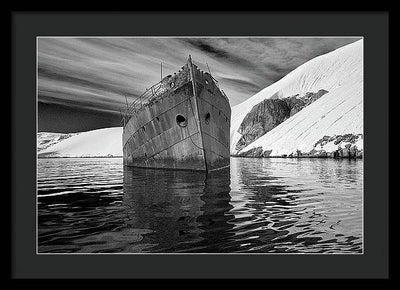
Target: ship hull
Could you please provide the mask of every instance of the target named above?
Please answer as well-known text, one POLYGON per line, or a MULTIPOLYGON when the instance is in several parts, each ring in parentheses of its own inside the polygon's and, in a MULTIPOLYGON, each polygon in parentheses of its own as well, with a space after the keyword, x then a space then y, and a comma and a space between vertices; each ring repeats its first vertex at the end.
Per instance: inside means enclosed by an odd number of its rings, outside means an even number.
MULTIPOLYGON (((231 109, 228 101, 215 84, 210 74, 204 73, 193 66, 186 77, 177 88, 150 104, 142 108, 134 114, 124 126, 123 141, 124 165, 137 167, 182 170, 214 171, 229 167, 230 163, 229 140, 229 130, 231 109)), ((179 78, 172 80, 179 84, 179 78)))

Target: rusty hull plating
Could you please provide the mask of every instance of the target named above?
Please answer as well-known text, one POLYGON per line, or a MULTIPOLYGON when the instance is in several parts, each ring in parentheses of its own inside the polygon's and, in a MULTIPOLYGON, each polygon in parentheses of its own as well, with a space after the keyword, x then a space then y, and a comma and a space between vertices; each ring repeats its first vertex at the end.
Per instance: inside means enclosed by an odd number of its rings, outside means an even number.
POLYGON ((192 63, 190 55, 188 61, 179 72, 163 78, 161 82, 150 88, 127 108, 127 116, 124 120, 123 141, 123 153, 124 165, 137 167, 188 170, 213 171, 229 167, 230 163, 230 124, 231 110, 229 101, 224 92, 220 90, 211 74, 201 71, 192 63))

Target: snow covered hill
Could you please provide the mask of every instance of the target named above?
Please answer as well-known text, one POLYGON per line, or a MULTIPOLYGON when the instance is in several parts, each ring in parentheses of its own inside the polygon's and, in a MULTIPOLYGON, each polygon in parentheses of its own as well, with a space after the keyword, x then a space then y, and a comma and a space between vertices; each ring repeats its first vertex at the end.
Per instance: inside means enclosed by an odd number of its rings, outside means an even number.
POLYGON ((309 156, 317 154, 336 154, 338 150, 347 148, 345 154, 352 150, 359 154, 363 149, 363 40, 359 40, 329 53, 315 58, 300 66, 280 80, 269 86, 242 103, 232 107, 231 134, 231 154, 246 156, 269 156, 302 155, 309 156), (315 94, 321 90, 325 93, 293 115, 289 116, 275 127, 255 140, 244 142, 245 138, 242 122, 246 119, 246 125, 256 123, 256 119, 252 120, 249 114, 255 106, 259 106, 264 101, 268 99, 287 99, 292 97, 301 98, 311 93, 315 94))
POLYGON ((69 134, 65 134, 41 132, 37 134, 38 153, 38 157, 120 157, 123 155, 122 150, 122 127, 113 127, 109 128, 101 129, 78 133, 69 134))
POLYGON ((43 150, 64 140, 77 134, 75 133, 69 134, 57 133, 43 132, 39 132, 37 135, 37 148, 38 152, 43 150))

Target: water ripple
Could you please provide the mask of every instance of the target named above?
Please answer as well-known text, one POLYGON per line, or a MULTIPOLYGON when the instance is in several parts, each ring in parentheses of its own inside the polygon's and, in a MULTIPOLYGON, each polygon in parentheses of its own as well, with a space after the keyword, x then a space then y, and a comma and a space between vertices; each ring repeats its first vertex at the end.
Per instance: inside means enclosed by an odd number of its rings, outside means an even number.
POLYGON ((173 252, 192 253, 356 253, 362 252, 362 208, 363 164, 358 160, 294 159, 261 159, 231 158, 231 169, 209 174, 191 172, 135 169, 123 167, 121 158, 38 159, 38 238, 39 252, 67 253, 80 252, 89 253, 150 252, 169 253, 173 252))

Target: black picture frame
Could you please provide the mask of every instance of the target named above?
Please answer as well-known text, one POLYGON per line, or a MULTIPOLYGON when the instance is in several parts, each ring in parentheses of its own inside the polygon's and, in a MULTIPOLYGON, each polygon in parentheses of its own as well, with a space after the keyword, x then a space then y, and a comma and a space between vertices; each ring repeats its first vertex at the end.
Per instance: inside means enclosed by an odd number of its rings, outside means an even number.
POLYGON ((389 236, 389 144, 389 21, 388 12, 184 12, 17 12, 11 12, 12 76, 11 116, 12 126, 12 139, 11 248, 11 278, 213 278, 389 278, 389 236), (291 36, 364 36, 364 125, 365 129, 364 192, 364 255, 270 255, 266 254, 248 255, 188 255, 184 254, 168 255, 147 254, 139 255, 36 255, 36 248, 36 45, 36 36, 89 36, 291 36))

